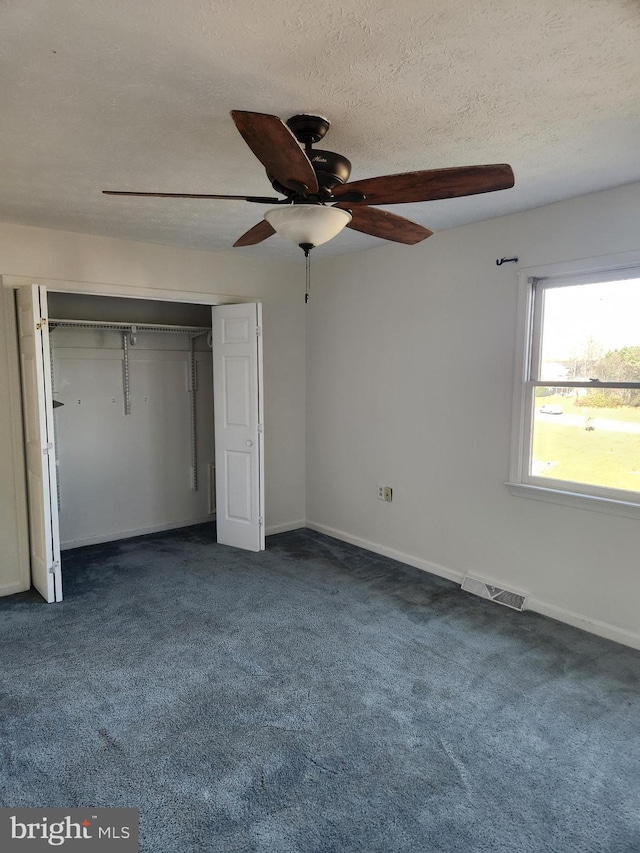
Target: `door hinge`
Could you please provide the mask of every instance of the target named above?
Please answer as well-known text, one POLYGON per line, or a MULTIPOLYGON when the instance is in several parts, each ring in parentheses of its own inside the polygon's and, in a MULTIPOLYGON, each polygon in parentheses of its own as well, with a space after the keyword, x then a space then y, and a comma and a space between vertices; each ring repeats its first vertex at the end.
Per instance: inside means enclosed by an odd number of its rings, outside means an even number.
POLYGON ((263 526, 263 517, 260 517, 259 516, 258 521, 259 526, 263 526))
POLYGON ((50 453, 53 449, 53 443, 47 443, 42 449, 43 456, 45 454, 46 454, 50 453))
POLYGON ((262 330, 260 326, 257 326, 256 329, 256 336, 261 336, 262 332, 262 330))
POLYGON ((262 434, 263 432, 263 426, 260 422, 259 424, 258 422, 257 429, 258 434, 262 434))
POLYGON ((36 328, 37 330, 41 330, 43 326, 47 324, 47 318, 40 318, 40 321, 36 324, 36 328))
POLYGON ((59 561, 56 561, 49 567, 48 572, 50 574, 55 574, 56 571, 59 566, 59 561))

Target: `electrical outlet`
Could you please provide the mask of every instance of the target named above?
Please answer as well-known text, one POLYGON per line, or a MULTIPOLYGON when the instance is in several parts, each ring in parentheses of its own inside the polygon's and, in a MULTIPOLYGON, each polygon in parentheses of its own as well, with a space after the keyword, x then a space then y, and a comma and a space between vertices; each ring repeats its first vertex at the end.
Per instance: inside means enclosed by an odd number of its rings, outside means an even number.
POLYGON ((392 487, 386 486, 379 484, 378 487, 378 491, 377 495, 378 499, 388 502, 392 502, 392 487))

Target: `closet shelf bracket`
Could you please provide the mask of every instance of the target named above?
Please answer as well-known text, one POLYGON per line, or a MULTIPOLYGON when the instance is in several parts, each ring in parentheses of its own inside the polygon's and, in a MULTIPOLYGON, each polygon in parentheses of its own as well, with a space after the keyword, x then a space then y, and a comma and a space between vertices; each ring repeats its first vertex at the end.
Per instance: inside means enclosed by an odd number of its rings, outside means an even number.
POLYGON ((129 415, 131 411, 130 402, 130 384, 129 361, 129 345, 130 335, 126 331, 122 336, 123 358, 123 385, 124 407, 124 414, 129 415))
POLYGON ((196 401, 197 381, 196 364, 194 342, 194 337, 192 336, 189 342, 189 379, 190 401, 191 437, 191 488, 194 492, 198 490, 197 466, 197 422, 196 401))

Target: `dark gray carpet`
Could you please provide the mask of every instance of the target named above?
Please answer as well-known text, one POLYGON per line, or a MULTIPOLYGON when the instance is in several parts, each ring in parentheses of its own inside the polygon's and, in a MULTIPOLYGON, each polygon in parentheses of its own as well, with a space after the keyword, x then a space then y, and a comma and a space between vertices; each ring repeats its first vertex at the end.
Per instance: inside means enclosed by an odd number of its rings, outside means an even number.
POLYGON ((580 853, 640 852, 640 654, 531 613, 520 614, 462 593, 456 585, 307 530, 270 537, 265 554, 251 554, 213 544, 210 528, 203 527, 69 552, 64 558, 65 602, 47 606, 31 593, 0 600, 0 799, 7 806, 136 806, 141 810, 141 849, 154 853, 209 851, 229 853, 395 853, 401 851, 580 853))

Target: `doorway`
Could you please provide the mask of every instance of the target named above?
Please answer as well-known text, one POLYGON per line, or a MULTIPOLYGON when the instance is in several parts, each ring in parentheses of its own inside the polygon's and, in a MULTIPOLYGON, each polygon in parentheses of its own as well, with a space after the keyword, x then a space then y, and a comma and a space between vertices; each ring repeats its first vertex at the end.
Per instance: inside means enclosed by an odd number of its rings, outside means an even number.
POLYGON ((47 601, 62 600, 60 546, 71 547, 201 522, 217 510, 218 542, 255 551, 264 549, 264 482, 261 305, 253 302, 213 305, 47 291, 43 285, 28 285, 17 290, 29 496, 32 582, 47 601))

